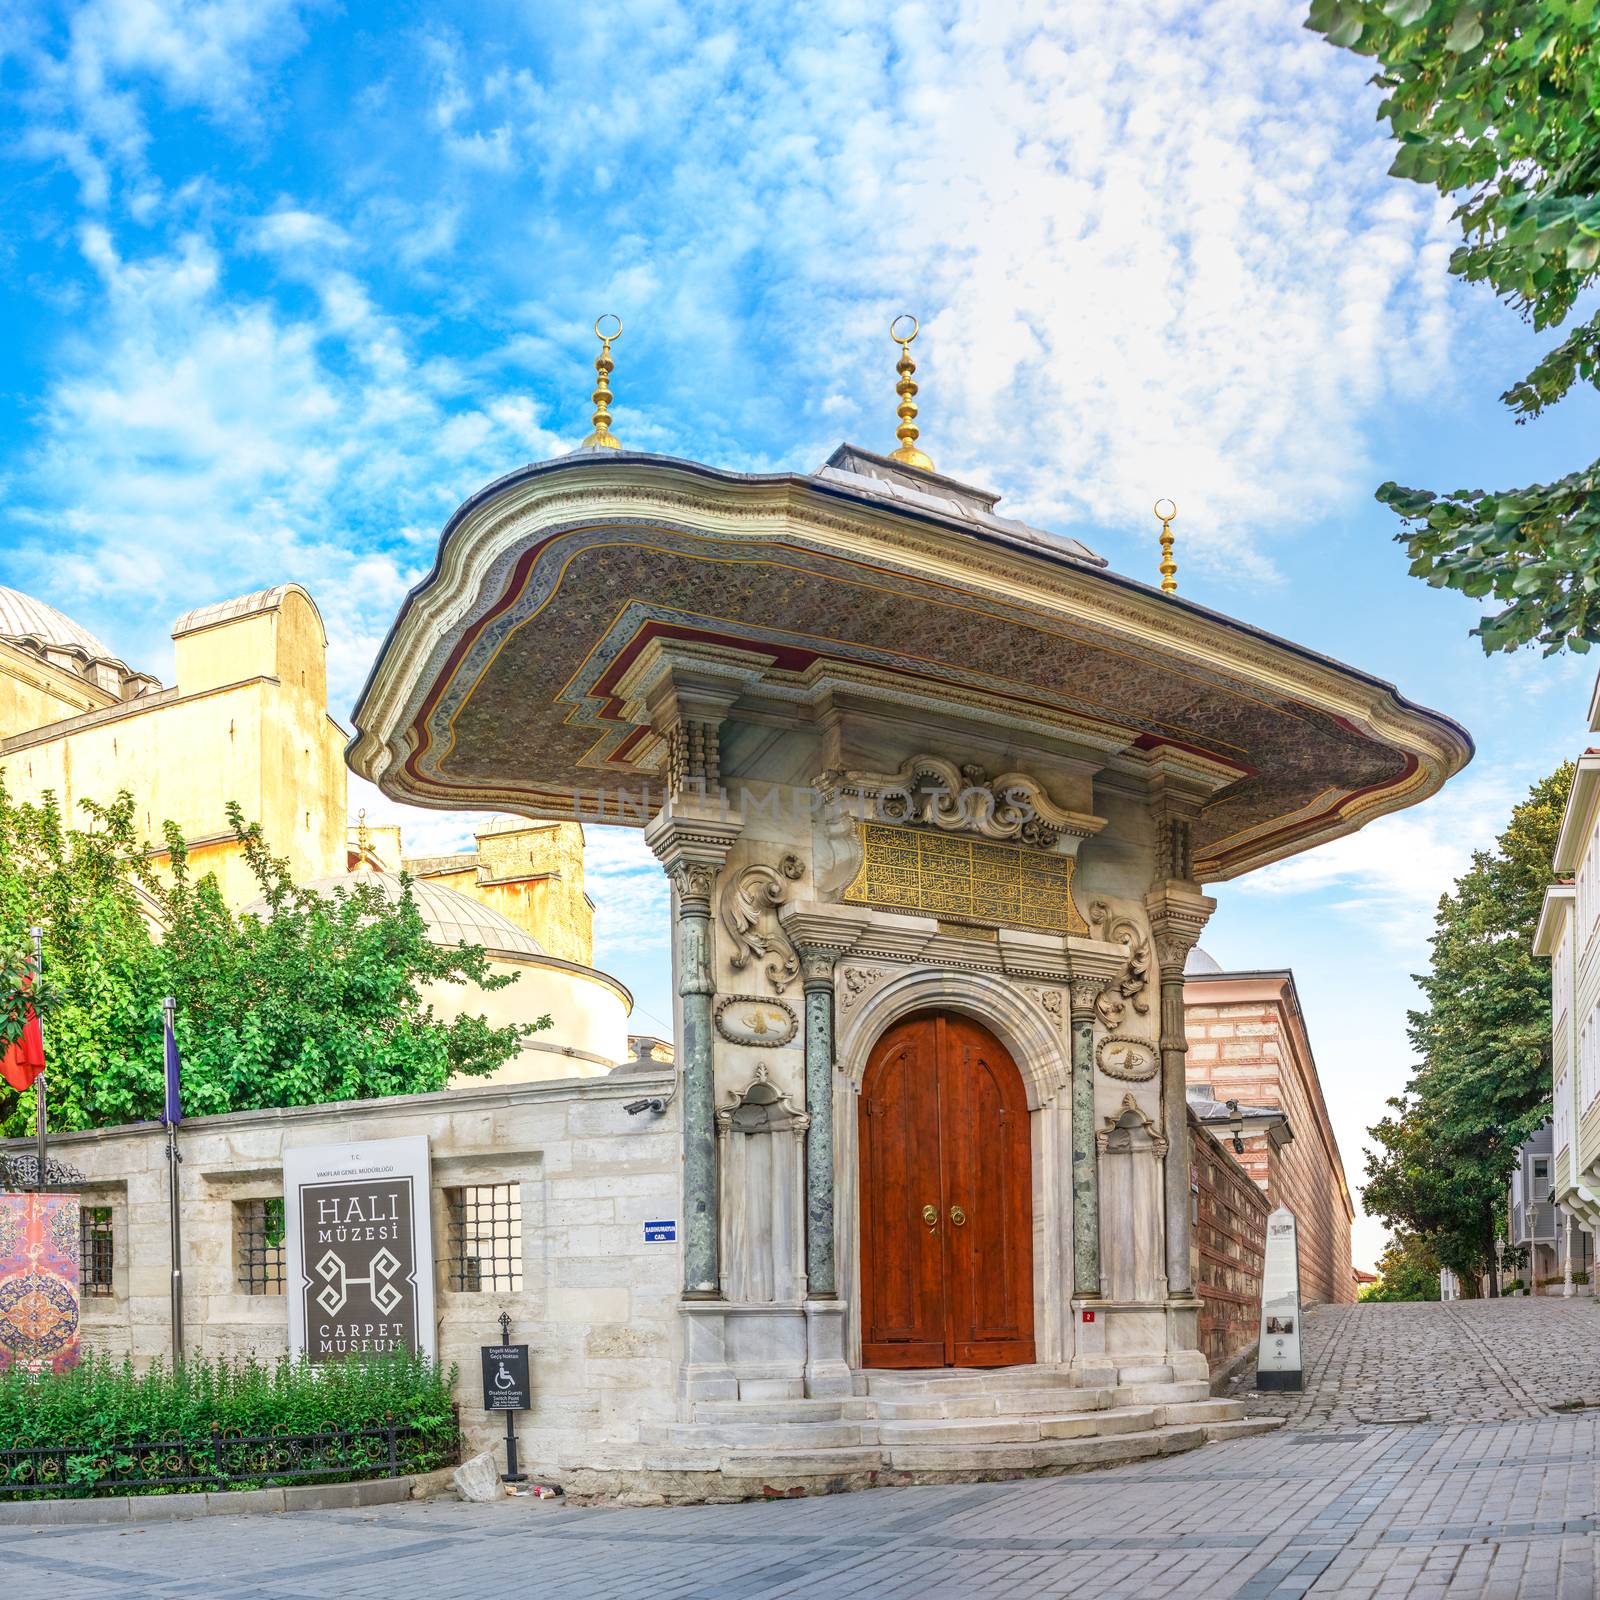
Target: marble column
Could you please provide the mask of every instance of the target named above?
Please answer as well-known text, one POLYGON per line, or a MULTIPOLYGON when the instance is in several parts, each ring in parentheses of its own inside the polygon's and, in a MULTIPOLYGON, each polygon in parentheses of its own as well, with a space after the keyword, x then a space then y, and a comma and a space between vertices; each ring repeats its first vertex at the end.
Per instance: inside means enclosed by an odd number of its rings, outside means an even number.
POLYGON ((1101 1294, 1099 1178, 1095 1120, 1094 1049, 1095 1002, 1107 980, 1098 977, 1071 981, 1071 1112, 1073 1223, 1073 1289, 1076 1298, 1097 1297, 1101 1294))
POLYGON ((682 1186, 684 1295, 698 1299, 720 1296, 717 1145, 714 1114, 715 1110, 711 900, 720 868, 743 820, 735 814, 674 799, 646 829, 646 841, 662 863, 674 888, 673 965, 680 999, 679 1036, 676 1042, 679 1073, 684 1164, 682 1186))
POLYGON ((808 1298, 829 1300, 837 1296, 835 1221, 833 1101, 834 1045, 833 985, 835 952, 801 947, 805 1016, 805 1105, 811 1121, 806 1136, 807 1258, 808 1298))
POLYGON ((1191 1161, 1186 1092, 1186 1034, 1184 1012, 1184 964, 1217 902, 1201 894, 1192 883, 1170 880, 1145 897, 1159 966, 1159 1001, 1162 1131, 1167 1142, 1165 1185, 1166 1273, 1169 1299, 1190 1300, 1194 1295, 1192 1262, 1191 1161))
POLYGON ((1572 1247, 1572 1218, 1570 1212, 1563 1212, 1563 1297, 1572 1297, 1574 1290, 1571 1255, 1572 1247))

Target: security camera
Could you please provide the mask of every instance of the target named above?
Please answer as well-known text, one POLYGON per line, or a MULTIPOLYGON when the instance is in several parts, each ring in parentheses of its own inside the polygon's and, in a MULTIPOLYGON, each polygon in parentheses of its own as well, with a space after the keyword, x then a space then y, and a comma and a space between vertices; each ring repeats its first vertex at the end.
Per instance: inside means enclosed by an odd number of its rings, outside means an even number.
POLYGON ((624 1109, 630 1115, 636 1115, 647 1111, 655 1113, 664 1112, 665 1102, 662 1097, 649 1097, 635 1100, 625 1103, 624 1109))

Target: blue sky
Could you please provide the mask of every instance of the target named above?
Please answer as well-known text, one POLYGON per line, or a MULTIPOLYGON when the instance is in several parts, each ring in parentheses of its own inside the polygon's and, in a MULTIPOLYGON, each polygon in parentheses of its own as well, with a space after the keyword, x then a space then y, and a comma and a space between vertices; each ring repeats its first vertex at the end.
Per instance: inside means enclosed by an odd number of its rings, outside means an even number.
MULTIPOLYGON (((1490 487, 1553 475, 1590 458, 1598 407, 1580 400, 1531 428, 1515 428, 1494 398, 1549 342, 1444 270, 1452 237, 1446 207, 1389 177, 1366 66, 1300 29, 1301 5, 1268 0, 766 5, 300 4, 292 0, 96 0, 76 7, 22 4, 0 12, 0 578, 61 605, 141 667, 170 674, 169 621, 182 609, 288 578, 312 589, 331 628, 334 711, 343 717, 388 623, 455 503, 492 475, 572 447, 586 430, 594 316, 621 313, 615 429, 627 443, 745 469, 814 467, 842 437, 879 449, 893 443, 891 314, 920 314, 925 443, 941 469, 1003 491, 1006 509, 1084 538, 1124 571, 1154 577, 1154 498, 1175 497, 1182 592, 1378 673, 1469 725, 1480 752, 1469 771, 1429 806, 1222 891, 1207 945, 1229 967, 1295 967, 1348 1170, 1360 1181, 1362 1132, 1407 1075, 1404 1023, 1436 898, 1528 784, 1580 744, 1591 669, 1577 660, 1485 659, 1467 634, 1475 608, 1408 579, 1376 483, 1490 487)), ((601 836, 590 851, 603 962, 636 986, 643 1028, 668 1015, 657 872, 631 837, 601 836)), ((459 819, 406 818, 417 846, 463 837, 459 819)), ((1362 1220, 1356 1254, 1370 1261, 1383 1230, 1362 1220)))

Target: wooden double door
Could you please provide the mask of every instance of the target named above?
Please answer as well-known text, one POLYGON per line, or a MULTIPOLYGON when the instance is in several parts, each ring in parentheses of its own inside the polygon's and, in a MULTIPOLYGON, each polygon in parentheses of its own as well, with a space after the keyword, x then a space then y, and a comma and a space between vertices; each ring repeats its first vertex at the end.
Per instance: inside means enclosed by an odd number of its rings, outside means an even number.
POLYGON ((1030 1126, 1023 1081, 1007 1050, 985 1028, 963 1016, 938 1012, 909 1018, 887 1031, 874 1048, 864 1075, 859 1108, 863 1365, 876 1368, 986 1367, 1034 1361, 1030 1126))

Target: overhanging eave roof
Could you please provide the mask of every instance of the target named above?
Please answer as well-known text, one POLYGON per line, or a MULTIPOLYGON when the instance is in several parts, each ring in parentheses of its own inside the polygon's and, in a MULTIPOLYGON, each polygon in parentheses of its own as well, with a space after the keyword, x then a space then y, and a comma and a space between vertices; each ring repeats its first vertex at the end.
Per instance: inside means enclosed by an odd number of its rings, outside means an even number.
POLYGON ((650 734, 618 687, 641 652, 660 640, 746 662, 762 693, 794 706, 840 679, 964 706, 974 716, 1066 729, 1099 749, 1203 765, 1217 788, 1196 829, 1197 875, 1221 880, 1350 831, 1371 817, 1423 799, 1470 759, 1471 741, 1456 723, 1410 704, 1390 685, 1236 620, 1111 572, 1085 547, 992 515, 993 496, 890 485, 879 493, 872 475, 893 465, 859 451, 831 475, 738 475, 667 457, 587 452, 519 470, 470 498, 446 525, 432 572, 407 596, 357 704, 350 763, 399 800, 570 816, 589 794, 653 772, 650 734))

